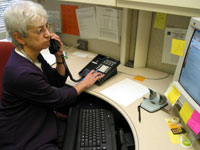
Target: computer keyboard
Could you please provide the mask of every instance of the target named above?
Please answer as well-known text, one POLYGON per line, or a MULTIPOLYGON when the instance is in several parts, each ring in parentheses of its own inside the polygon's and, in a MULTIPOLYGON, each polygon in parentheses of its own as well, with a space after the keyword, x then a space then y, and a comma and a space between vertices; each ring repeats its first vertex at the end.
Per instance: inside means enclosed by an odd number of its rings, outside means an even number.
POLYGON ((64 147, 68 147, 63 149, 66 150, 95 150, 117 150, 116 140, 115 129, 114 118, 112 112, 109 111, 105 109, 95 108, 89 108, 85 109, 74 109, 71 111, 71 115, 69 119, 68 128, 67 134, 65 139, 64 146, 64 147), (75 146, 72 146, 72 141, 74 141, 75 146), (75 140, 69 141, 71 138, 75 140), (77 130, 73 129, 70 128, 77 128, 77 130), (76 132, 77 133, 72 133, 72 132, 76 132), (76 112, 79 111, 78 113, 76 112), (76 136, 73 135, 75 134, 76 136))
POLYGON ((85 148, 95 150, 112 150, 112 136, 116 136, 111 134, 112 130, 111 127, 114 127, 114 122, 112 114, 111 114, 104 109, 82 109, 80 112, 80 117, 79 119, 80 121, 78 129, 78 136, 77 149, 83 150, 85 148), (112 119, 112 123, 111 121, 112 119))

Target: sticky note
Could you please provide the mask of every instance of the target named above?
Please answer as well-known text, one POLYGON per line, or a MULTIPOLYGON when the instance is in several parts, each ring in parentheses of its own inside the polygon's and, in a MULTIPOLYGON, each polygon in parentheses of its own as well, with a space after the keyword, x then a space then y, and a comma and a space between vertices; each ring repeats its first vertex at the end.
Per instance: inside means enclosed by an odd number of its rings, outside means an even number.
POLYGON ((200 115, 195 109, 191 117, 187 123, 188 126, 193 130, 196 135, 198 135, 200 131, 200 115))
POLYGON ((165 28, 165 26, 167 14, 163 13, 156 13, 155 19, 154 22, 154 28, 163 29, 165 28))
POLYGON ((181 109, 179 113, 185 124, 187 124, 188 120, 189 120, 193 113, 193 110, 189 104, 185 101, 184 104, 181 109))
POLYGON ((180 136, 182 136, 182 134, 179 134, 175 135, 170 131, 168 132, 170 139, 170 141, 174 144, 180 144, 180 136))
POLYGON ((147 78, 140 76, 138 76, 138 75, 134 77, 134 80, 137 80, 142 82, 147 78))
POLYGON ((179 98, 180 97, 180 93, 177 88, 173 85, 171 84, 169 88, 170 89, 172 89, 168 91, 169 93, 168 92, 167 97, 171 104, 174 105, 179 98))
POLYGON ((184 51, 186 42, 184 40, 172 39, 171 54, 178 55, 179 56, 183 56, 184 55, 184 51))

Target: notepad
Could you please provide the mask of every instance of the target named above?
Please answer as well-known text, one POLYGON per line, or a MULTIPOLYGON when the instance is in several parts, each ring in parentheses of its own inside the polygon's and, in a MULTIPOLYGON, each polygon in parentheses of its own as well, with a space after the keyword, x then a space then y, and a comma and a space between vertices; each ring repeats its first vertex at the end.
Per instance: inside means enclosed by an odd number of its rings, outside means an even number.
POLYGON ((200 115, 195 109, 191 117, 188 121, 187 124, 195 133, 197 136, 200 132, 200 115))
POLYGON ((165 95, 168 99, 169 101, 172 105, 172 106, 176 103, 180 96, 180 93, 176 87, 177 86, 175 86, 172 84, 170 84, 170 85, 165 93, 165 95))
POLYGON ((179 56, 183 56, 184 55, 184 51, 186 42, 183 40, 173 39, 172 41, 171 54, 178 55, 179 56))
POLYGON ((193 109, 191 107, 187 102, 188 101, 185 101, 179 113, 185 124, 187 124, 188 120, 189 120, 193 113, 193 109))
POLYGON ((100 93, 104 95, 109 98, 115 102, 124 106, 127 106, 135 101, 140 98, 144 96, 144 95, 149 93, 149 89, 141 84, 138 83, 130 79, 126 78, 127 79, 122 80, 111 86, 101 91, 100 93))

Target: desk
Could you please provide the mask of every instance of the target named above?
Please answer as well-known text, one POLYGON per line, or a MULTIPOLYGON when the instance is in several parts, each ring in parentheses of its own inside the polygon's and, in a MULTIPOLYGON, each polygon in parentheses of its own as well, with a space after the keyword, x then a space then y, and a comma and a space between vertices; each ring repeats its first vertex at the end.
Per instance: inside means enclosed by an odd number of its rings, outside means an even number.
MULTIPOLYGON (((162 72, 147 68, 136 69, 130 68, 120 65, 119 64, 118 70, 118 74, 114 76, 110 79, 103 83, 101 86, 95 85, 85 91, 90 94, 98 97, 110 104, 119 111, 122 115, 127 121, 132 131, 135 141, 136 150, 181 150, 184 148, 178 144, 172 144, 169 137, 168 133, 170 130, 166 122, 165 123, 165 118, 169 118, 173 116, 173 113, 169 114, 163 111, 162 110, 154 113, 149 113, 141 109, 141 116, 142 120, 140 124, 138 120, 138 115, 137 106, 142 102, 142 98, 137 100, 126 107, 115 102, 100 93, 104 89, 126 78, 133 79, 133 77, 131 74, 144 76, 150 78, 164 78, 167 74, 162 72)), ((71 72, 74 78, 79 79, 78 72, 97 55, 93 53, 87 52, 84 52, 88 54, 86 57, 81 57, 77 55, 74 55, 78 50, 74 48, 70 48, 67 52, 68 59, 66 61, 71 72)), ((137 82, 139 83, 156 90, 160 93, 164 93, 172 80, 172 75, 168 75, 166 78, 158 80, 151 80, 147 79, 143 82, 137 82)), ((76 84, 69 79, 66 82, 66 84, 73 86, 76 84)))

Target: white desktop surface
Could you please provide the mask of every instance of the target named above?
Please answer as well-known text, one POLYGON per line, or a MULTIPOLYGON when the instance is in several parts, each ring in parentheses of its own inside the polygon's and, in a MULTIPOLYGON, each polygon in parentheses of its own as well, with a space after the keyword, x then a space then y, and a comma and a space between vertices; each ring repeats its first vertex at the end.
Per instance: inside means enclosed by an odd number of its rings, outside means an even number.
MULTIPOLYGON (((136 150, 181 150, 185 149, 179 144, 172 144, 168 133, 170 130, 164 118, 168 118, 173 117, 172 112, 169 114, 162 110, 152 113, 150 113, 142 109, 141 110, 141 121, 139 124, 138 116, 138 112, 137 107, 142 102, 142 98, 139 99, 127 106, 126 107, 117 103, 100 93, 103 89, 111 86, 116 83, 126 78, 128 78, 157 91, 162 94, 166 91, 169 85, 172 81, 173 76, 165 73, 148 68, 129 68, 122 65, 119 65, 117 69, 118 71, 117 75, 114 76, 106 81, 100 86, 94 85, 90 88, 85 91, 90 94, 98 97, 110 104, 120 112, 127 121, 132 131, 135 141, 135 146, 136 150), (147 79, 143 82, 137 81, 133 79, 134 75, 138 75, 146 77, 151 79, 147 79), (166 77, 166 78, 158 80, 155 79, 166 77)), ((85 53, 88 55, 79 56, 76 52, 80 50, 73 48, 67 49, 67 54, 68 58, 66 60, 68 67, 72 74, 75 79, 79 79, 80 77, 77 73, 88 64, 88 63, 97 55, 86 51, 85 53)), ((73 86, 76 84, 69 79, 66 82, 66 84, 73 86)), ((191 150, 194 148, 189 148, 191 150)), ((171 107, 170 105, 167 107, 171 107)))

